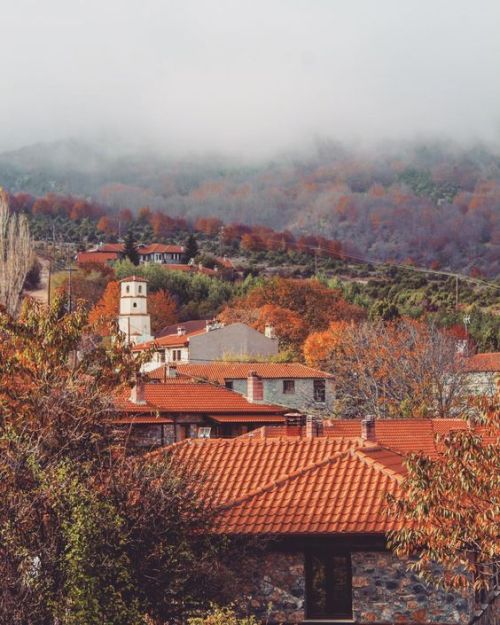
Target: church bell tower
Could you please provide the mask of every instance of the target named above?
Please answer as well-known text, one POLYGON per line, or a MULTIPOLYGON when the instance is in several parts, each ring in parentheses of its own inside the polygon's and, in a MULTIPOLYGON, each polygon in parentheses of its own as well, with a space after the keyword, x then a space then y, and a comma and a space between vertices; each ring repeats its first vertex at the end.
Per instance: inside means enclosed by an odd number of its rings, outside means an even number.
POLYGON ((119 329, 125 336, 128 343, 136 344, 151 340, 154 338, 151 334, 151 323, 147 305, 147 286, 148 282, 143 278, 135 276, 131 276, 120 280, 120 294, 119 329))

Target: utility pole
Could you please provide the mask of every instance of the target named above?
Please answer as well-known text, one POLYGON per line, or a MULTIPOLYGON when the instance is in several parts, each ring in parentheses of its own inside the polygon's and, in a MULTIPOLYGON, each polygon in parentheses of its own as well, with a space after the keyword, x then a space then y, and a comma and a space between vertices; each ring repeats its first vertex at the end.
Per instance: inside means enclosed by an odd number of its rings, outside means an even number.
POLYGON ((69 264, 67 269, 68 273, 68 312, 71 313, 72 311, 72 280, 71 275, 74 270, 69 264))
POLYGON ((455 292, 456 306, 456 310, 458 310, 459 294, 459 286, 458 275, 455 275, 455 292))
POLYGON ((47 289, 47 300, 48 306, 50 309, 51 303, 51 281, 52 265, 52 261, 49 257, 48 266, 47 289))

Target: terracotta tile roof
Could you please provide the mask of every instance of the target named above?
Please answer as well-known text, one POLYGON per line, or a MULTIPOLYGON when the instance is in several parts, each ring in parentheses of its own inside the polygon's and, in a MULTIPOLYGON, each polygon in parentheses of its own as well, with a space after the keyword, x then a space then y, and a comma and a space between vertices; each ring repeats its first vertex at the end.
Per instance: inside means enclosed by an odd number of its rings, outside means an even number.
POLYGON ((397 495, 402 475, 401 457, 393 452, 380 448, 372 450, 367 454, 361 449, 351 450, 335 454, 329 458, 311 465, 272 483, 268 483, 254 493, 228 504, 218 516, 217 528, 225 533, 234 534, 286 534, 383 533, 400 526, 387 515, 386 497, 388 493, 397 495))
POLYGON ((216 362, 204 364, 192 363, 181 364, 177 365, 177 369, 180 374, 188 375, 197 378, 202 378, 223 384, 225 380, 236 379, 246 379, 251 371, 255 371, 260 378, 269 379, 281 379, 286 378, 303 379, 334 378, 330 374, 306 366, 299 363, 267 363, 263 362, 247 363, 225 362, 216 362))
POLYGON ((465 369, 470 372, 500 372, 500 352, 493 352, 489 353, 480 353, 470 357, 465 360, 465 369))
POLYGON ((114 261, 119 258, 119 254, 114 252, 104 252, 98 251, 96 252, 78 252, 76 259, 78 264, 93 263, 106 263, 114 261))
POLYGON ((244 415, 210 415, 210 418, 219 423, 270 423, 279 424, 285 422, 285 417, 281 415, 250 415, 252 416, 244 415))
POLYGON ((205 329, 202 329, 187 333, 183 335, 177 335, 177 334, 160 337, 153 340, 134 345, 133 351, 141 351, 152 348, 159 347, 181 347, 189 345, 189 338, 193 336, 206 333, 205 329))
POLYGON ((115 410, 129 412, 138 412, 157 411, 167 413, 236 414, 248 415, 255 414, 285 414, 286 408, 269 404, 250 403, 241 395, 225 388, 201 383, 168 384, 156 383, 145 383, 144 388, 144 397, 147 405, 136 404, 130 401, 130 389, 125 389, 115 399, 115 410))
POLYGON ((185 328, 187 333, 194 331, 206 329, 207 324, 212 320, 206 319, 208 320, 203 319, 199 320, 193 320, 181 322, 173 324, 166 326, 157 334, 157 338, 163 337, 168 335, 177 334, 177 328, 180 326, 185 328))
POLYGON ((378 439, 390 440, 400 448, 399 452, 377 442, 363 441, 360 437, 360 421, 335 421, 335 427, 326 427, 325 436, 308 437, 283 435, 291 429, 280 427, 264 427, 246 436, 228 440, 221 439, 187 440, 155 452, 159 454, 170 453, 174 463, 196 476, 207 500, 216 510, 216 531, 229 534, 300 535, 349 534, 384 534, 400 526, 387 514, 386 494, 397 496, 406 472, 404 458, 408 452, 428 449, 435 454, 434 435, 468 427, 463 421, 450 419, 436 420, 404 420, 378 421, 376 425, 378 439), (270 437, 258 436, 263 432, 281 433, 270 437), (341 436, 341 432, 351 432, 354 436, 341 436))
POLYGON ((122 243, 105 243, 92 250, 89 251, 94 252, 112 252, 119 253, 124 251, 124 244, 122 243))
MULTIPOLYGON (((432 457, 437 455, 440 446, 436 442, 436 435, 445 435, 453 430, 461 430, 469 428, 465 420, 459 419, 389 419, 376 421, 376 437, 378 444, 403 454, 422 452, 432 457)), ((324 437, 361 437, 361 420, 353 419, 351 420, 332 420, 324 423, 324 437)), ((281 436, 286 436, 288 431, 299 436, 305 436, 305 429, 295 428, 287 428, 283 426, 277 427, 263 427, 244 435, 250 437, 271 438, 281 436)))
POLYGON ((138 251, 139 255, 144 255, 156 253, 169 253, 182 254, 184 251, 184 247, 176 245, 165 244, 157 243, 152 244, 138 247, 138 251))
POLYGON ((174 420, 170 418, 157 416, 156 415, 144 416, 140 415, 136 416, 133 416, 116 419, 112 419, 107 422, 114 425, 142 424, 170 424, 174 423, 174 420))
MULTIPOLYGON (((254 493, 264 485, 272 484, 312 465, 323 462, 339 453, 354 448, 358 443, 357 439, 329 438, 318 437, 314 438, 281 437, 273 439, 256 439, 246 438, 224 439, 188 439, 166 449, 173 455, 174 461, 196 474, 202 475, 206 494, 213 505, 226 505, 254 493)), ((157 450, 153 454, 163 454, 166 450, 157 450)))

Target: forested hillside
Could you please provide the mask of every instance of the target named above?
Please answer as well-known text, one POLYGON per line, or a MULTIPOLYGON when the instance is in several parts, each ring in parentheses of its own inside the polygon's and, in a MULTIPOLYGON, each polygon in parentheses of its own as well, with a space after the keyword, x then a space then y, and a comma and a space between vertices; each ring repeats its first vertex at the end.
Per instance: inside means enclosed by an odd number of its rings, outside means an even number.
MULTIPOLYGON (((80 195, 101 207, 100 218, 105 214, 113 221, 121 210, 149 207, 152 212, 194 221, 199 216, 223 220, 227 224, 259 225, 289 232, 295 237, 320 234, 341 244, 344 253, 379 260, 392 260, 494 276, 500 271, 500 157, 485 148, 461 150, 442 145, 393 147, 377 152, 354 152, 333 144, 320 147, 314 156, 295 158, 288 157, 264 164, 235 166, 217 158, 177 162, 151 155, 113 156, 108 152, 73 142, 37 146, 0 155, 0 183, 12 193, 25 192, 38 196, 48 193, 80 195)), ((249 245, 259 248, 259 240, 249 245)))

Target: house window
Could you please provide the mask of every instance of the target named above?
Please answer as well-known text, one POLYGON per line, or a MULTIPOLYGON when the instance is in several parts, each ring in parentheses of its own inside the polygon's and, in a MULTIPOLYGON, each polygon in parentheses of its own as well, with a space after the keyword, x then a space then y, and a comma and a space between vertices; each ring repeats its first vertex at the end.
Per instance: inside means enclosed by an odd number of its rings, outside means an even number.
POLYGON ((314 401, 324 403, 326 400, 326 385, 325 380, 314 380, 313 383, 314 401))
POLYGON ((352 581, 351 558, 349 553, 340 553, 322 546, 311 549, 306 554, 306 616, 310 619, 352 619, 352 581))
POLYGON ((158 355, 159 362, 164 363, 165 361, 165 351, 160 351, 159 350, 158 355))
POLYGON ((225 387, 228 389, 233 390, 233 380, 226 380, 225 383, 225 387))
POLYGON ((283 380, 283 394, 294 394, 295 392, 295 381, 293 380, 283 380))
POLYGON ((177 350, 172 350, 172 360, 175 361, 180 361, 181 359, 181 350, 179 349, 177 350))

